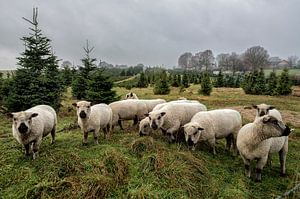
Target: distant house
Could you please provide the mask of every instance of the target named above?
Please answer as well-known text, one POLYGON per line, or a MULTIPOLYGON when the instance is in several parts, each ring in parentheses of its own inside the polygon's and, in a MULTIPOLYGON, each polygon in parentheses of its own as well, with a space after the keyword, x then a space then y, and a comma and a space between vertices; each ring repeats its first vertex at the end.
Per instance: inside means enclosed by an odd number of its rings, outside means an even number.
POLYGON ((289 67, 289 62, 285 60, 283 60, 277 64, 277 68, 285 68, 289 67))
POLYGON ((279 57, 270 57, 268 61, 269 61, 271 69, 272 68, 277 68, 279 63, 282 61, 279 57))

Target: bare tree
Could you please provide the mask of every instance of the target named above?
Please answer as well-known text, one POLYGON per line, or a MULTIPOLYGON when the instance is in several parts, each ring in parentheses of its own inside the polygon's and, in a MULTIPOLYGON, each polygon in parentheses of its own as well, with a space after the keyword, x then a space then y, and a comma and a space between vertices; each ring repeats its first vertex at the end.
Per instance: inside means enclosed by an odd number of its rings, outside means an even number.
POLYGON ((199 55, 200 60, 199 60, 201 68, 204 67, 205 67, 205 69, 206 71, 213 66, 214 62, 215 59, 213 54, 211 50, 205 50, 204 52, 200 53, 200 57, 199 55))
POLYGON ((216 59, 218 64, 218 67, 225 70, 229 70, 229 60, 230 54, 226 53, 222 53, 218 55, 217 55, 216 59))
POLYGON ((253 46, 255 47, 248 48, 244 54, 244 61, 246 65, 247 66, 252 69, 252 71, 258 70, 260 68, 265 68, 268 64, 269 55, 267 51, 263 47, 259 46, 253 46))
POLYGON ((192 53, 188 52, 187 52, 183 54, 179 57, 178 62, 178 66, 185 69, 189 68, 191 65, 192 53))
POLYGON ((292 68, 296 66, 297 64, 297 60, 298 62, 299 57, 294 55, 295 56, 289 56, 287 60, 289 64, 289 67, 292 68))

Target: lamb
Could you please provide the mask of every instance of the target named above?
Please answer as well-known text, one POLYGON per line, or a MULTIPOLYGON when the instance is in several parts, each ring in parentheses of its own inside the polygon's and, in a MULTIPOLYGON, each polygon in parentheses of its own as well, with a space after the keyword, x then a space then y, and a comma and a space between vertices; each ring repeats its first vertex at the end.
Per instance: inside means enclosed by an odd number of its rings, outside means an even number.
POLYGON ((146 115, 149 117, 150 123, 151 128, 154 130, 160 129, 167 134, 170 143, 171 142, 175 140, 174 134, 181 128, 179 127, 181 127, 190 121, 191 119, 197 112, 201 111, 205 111, 208 109, 203 104, 191 103, 169 103, 164 106, 158 110, 153 111, 146 115))
POLYGON ((286 157, 288 150, 288 136, 291 132, 290 128, 287 126, 280 120, 273 116, 267 115, 259 118, 252 123, 249 123, 243 126, 240 130, 237 137, 237 147, 243 160, 245 167, 245 175, 250 178, 251 177, 250 162, 253 160, 257 160, 256 169, 256 174, 255 181, 261 181, 261 176, 262 170, 266 163, 268 158, 268 155, 274 153, 278 152, 279 154, 281 169, 281 176, 286 174, 285 162, 286 164, 286 157))
POLYGON ((139 99, 135 93, 131 92, 126 94, 125 99, 139 99))
POLYGON ((274 106, 265 104, 262 104, 258 105, 252 105, 257 111, 256 110, 256 115, 255 119, 256 119, 265 115, 269 115, 273 116, 279 120, 282 121, 282 118, 280 113, 277 109, 276 110, 274 106))
POLYGON ((46 136, 50 133, 52 138, 51 144, 54 144, 55 140, 55 136, 57 121, 57 116, 55 110, 51 107, 47 105, 38 105, 36 106, 24 111, 12 113, 8 115, 13 118, 12 131, 14 137, 18 142, 24 146, 25 150, 25 155, 28 156, 30 155, 30 149, 32 145, 33 156, 35 160, 38 155, 39 148, 42 142, 42 138, 46 136))
POLYGON ((189 146, 192 146, 194 151, 195 147, 199 140, 208 141, 211 146, 213 150, 213 154, 216 154, 215 146, 216 142, 216 139, 226 138, 227 144, 227 150, 230 151, 231 144, 233 144, 234 154, 236 154, 236 140, 237 134, 239 130, 242 126, 242 120, 241 116, 239 112, 231 109, 221 109, 215 110, 210 111, 200 112, 194 115, 190 122, 184 125, 185 139, 189 146))
POLYGON ((92 103, 87 101, 80 101, 76 103, 71 104, 76 107, 78 120, 78 124, 83 132, 84 137, 83 138, 83 145, 87 144, 88 133, 93 132, 94 139, 96 144, 98 144, 98 136, 100 129, 102 129, 104 133, 105 138, 109 135, 112 128, 112 119, 113 115, 112 110, 109 105, 103 104, 97 104, 92 106, 92 103))
POLYGON ((131 99, 127 99, 129 100, 123 100, 114 102, 108 105, 111 107, 111 108, 113 112, 113 123, 112 121, 113 126, 116 125, 117 122, 122 130, 123 130, 121 120, 134 120, 134 124, 135 126, 138 122, 139 121, 145 117, 144 115, 147 113, 148 113, 148 109, 145 103, 139 100, 131 99))
MULTIPOLYGON (((140 136, 149 135, 152 133, 152 130, 150 126, 150 121, 148 117, 147 117, 140 121, 139 128, 139 134, 140 136)), ((159 104, 154 107, 152 111, 158 110, 165 106, 166 105, 172 103, 198 103, 199 105, 199 102, 195 100, 174 100, 176 101, 172 101, 164 103, 159 104)))

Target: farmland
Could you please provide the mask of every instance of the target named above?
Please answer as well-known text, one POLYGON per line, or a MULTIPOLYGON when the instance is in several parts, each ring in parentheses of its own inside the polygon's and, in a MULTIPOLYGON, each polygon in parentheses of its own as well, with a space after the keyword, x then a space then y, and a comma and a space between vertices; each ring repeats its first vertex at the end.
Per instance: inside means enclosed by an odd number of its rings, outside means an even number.
MULTIPOLYGON (((149 137, 139 137, 136 129, 131 126, 131 122, 126 122, 127 130, 121 131, 118 127, 108 139, 103 139, 102 133, 99 145, 95 145, 90 135, 88 146, 81 146, 82 134, 79 129, 71 129, 57 134, 57 141, 54 145, 50 145, 50 137, 45 138, 42 144, 39 158, 34 161, 23 156, 23 148, 13 139, 11 131, 11 121, 3 115, 0 124, 0 148, 1 152, 0 159, 0 198, 101 198, 105 197, 112 198, 273 198, 294 187, 300 180, 300 108, 299 97, 289 96, 265 96, 245 95, 241 89, 227 88, 214 88, 211 96, 197 95, 198 85, 193 85, 182 92, 177 88, 172 88, 171 93, 165 96, 153 95, 152 88, 141 89, 137 88, 131 89, 141 98, 149 99, 158 98, 163 98, 169 101, 182 97, 198 100, 210 109, 229 107, 238 110, 242 113, 244 123, 252 121, 254 117, 254 110, 243 109, 250 104, 268 103, 274 105, 281 111, 285 121, 296 129, 290 137, 289 148, 287 159, 287 177, 279 177, 279 159, 274 154, 272 167, 267 167, 263 170, 262 183, 256 183, 243 175, 244 166, 240 157, 234 157, 229 153, 225 151, 225 142, 220 140, 217 145, 217 155, 213 156, 208 146, 204 143, 198 146, 196 151, 189 151, 184 143, 167 144, 166 139, 158 132, 149 137)), ((72 108, 70 90, 64 96, 63 106, 59 114, 58 130, 73 124, 76 119, 75 112, 72 108)), ((123 88, 116 87, 117 95, 123 96, 129 91, 123 88)), ((300 198, 299 192, 291 196, 291 198, 300 198)))

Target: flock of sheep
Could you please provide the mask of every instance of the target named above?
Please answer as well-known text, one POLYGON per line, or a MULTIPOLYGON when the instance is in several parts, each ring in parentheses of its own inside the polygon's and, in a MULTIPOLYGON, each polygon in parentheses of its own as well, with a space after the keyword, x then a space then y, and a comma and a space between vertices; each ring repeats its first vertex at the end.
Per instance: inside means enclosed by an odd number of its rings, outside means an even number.
MULTIPOLYGON (((190 148, 195 149, 196 144, 200 141, 207 141, 212 148, 213 153, 216 154, 215 146, 217 139, 226 138, 226 150, 233 148, 233 155, 240 154, 244 162, 246 176, 251 177, 250 162, 257 159, 255 181, 261 181, 261 173, 263 168, 272 154, 277 152, 279 153, 281 168, 281 174, 285 176, 286 170, 285 165, 288 148, 288 136, 292 130, 284 124, 280 112, 270 105, 262 104, 253 106, 257 111, 256 117, 254 121, 243 126, 241 116, 238 111, 230 109, 207 110, 206 106, 195 100, 180 99, 168 102, 162 99, 146 100, 141 100, 133 93, 128 93, 125 100, 117 101, 108 105, 104 104, 100 104, 92 105, 91 102, 81 101, 73 104, 77 109, 78 124, 83 132, 83 144, 87 144, 88 133, 93 131, 93 136, 96 144, 98 144, 98 135, 101 128, 103 130, 105 137, 112 132, 117 124, 123 129, 122 124, 122 120, 133 120, 135 125, 139 125, 139 132, 140 136, 149 135, 156 130, 161 130, 164 135, 167 136, 169 142, 174 142, 181 132, 184 134, 184 139, 190 148)), ((51 133, 53 144, 55 141, 55 131, 57 123, 57 118, 55 110, 47 105, 39 105, 24 111, 9 114, 13 119, 12 129, 13 135, 17 140, 21 144, 25 147, 25 154, 29 156, 32 148, 33 160, 37 157, 39 148, 43 137, 51 133)))

